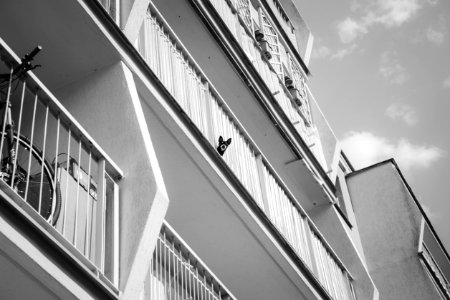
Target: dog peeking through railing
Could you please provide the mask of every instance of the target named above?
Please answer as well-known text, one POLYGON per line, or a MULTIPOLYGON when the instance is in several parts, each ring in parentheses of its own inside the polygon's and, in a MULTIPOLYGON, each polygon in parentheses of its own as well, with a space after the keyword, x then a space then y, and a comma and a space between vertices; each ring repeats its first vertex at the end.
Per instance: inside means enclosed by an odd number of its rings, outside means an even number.
POLYGON ((224 141, 222 136, 220 136, 218 142, 219 140, 219 144, 217 148, 218 153, 219 153, 222 157, 228 147, 231 143, 231 138, 227 139, 229 140, 224 141))

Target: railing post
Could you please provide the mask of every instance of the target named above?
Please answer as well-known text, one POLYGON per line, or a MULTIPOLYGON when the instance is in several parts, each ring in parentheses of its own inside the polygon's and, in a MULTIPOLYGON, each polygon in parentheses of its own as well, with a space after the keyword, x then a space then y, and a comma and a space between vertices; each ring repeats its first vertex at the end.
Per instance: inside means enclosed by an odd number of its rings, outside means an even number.
POLYGON ((212 110, 211 101, 215 101, 211 95, 208 82, 204 82, 205 92, 205 107, 207 126, 207 133, 204 133, 205 136, 210 142, 213 147, 216 147, 214 133, 213 127, 214 129, 214 124, 212 118, 212 110))
POLYGON ((312 238, 312 234, 310 226, 308 219, 305 219, 305 231, 306 239, 308 246, 310 254, 311 265, 313 273, 317 276, 318 280, 319 275, 316 257, 317 254, 314 250, 312 238))
POLYGON ((117 287, 119 283, 119 226, 119 220, 120 222, 119 215, 119 186, 115 181, 111 180, 114 186, 114 190, 113 203, 112 208, 113 206, 113 222, 112 226, 113 226, 112 230, 113 234, 113 262, 112 260, 113 266, 113 274, 111 280, 113 284, 117 287))
POLYGON ((269 195, 267 193, 267 184, 265 180, 264 172, 264 168, 261 154, 257 154, 256 157, 256 161, 259 181, 263 204, 262 208, 269 218, 270 220, 269 198, 268 200, 269 195))
POLYGON ((103 272, 104 266, 104 256, 105 234, 105 203, 106 190, 105 181, 105 159, 98 160, 98 174, 97 178, 98 186, 97 203, 96 218, 95 247, 95 263, 99 270, 103 272))

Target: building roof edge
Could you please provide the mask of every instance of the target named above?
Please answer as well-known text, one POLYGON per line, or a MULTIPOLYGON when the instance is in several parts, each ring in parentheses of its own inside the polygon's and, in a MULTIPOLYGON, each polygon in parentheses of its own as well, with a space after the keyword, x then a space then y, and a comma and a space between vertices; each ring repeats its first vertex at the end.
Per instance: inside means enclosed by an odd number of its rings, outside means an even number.
POLYGON ((392 164, 400 177, 408 192, 414 201, 422 215, 436 239, 439 245, 442 249, 446 256, 448 260, 450 260, 450 256, 446 248, 432 224, 430 219, 428 217, 420 202, 414 193, 400 169, 397 163, 393 157, 388 159, 380 162, 361 169, 351 173, 346 176, 346 179, 360 174, 380 166, 388 164, 392 164))

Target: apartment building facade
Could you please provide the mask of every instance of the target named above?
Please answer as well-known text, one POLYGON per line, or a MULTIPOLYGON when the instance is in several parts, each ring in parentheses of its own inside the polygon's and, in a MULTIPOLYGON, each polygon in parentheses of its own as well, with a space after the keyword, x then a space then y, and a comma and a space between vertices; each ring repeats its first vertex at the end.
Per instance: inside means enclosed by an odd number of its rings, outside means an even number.
MULTIPOLYGON (((6 299, 381 299, 382 272, 372 274, 371 251, 367 239, 371 233, 362 217, 367 211, 355 209, 357 203, 376 199, 355 194, 349 183, 357 177, 308 87, 308 62, 312 47, 312 35, 291 0, 109 0, 72 0, 60 1, 37 0, 2 2, 0 6, 0 31, 2 124, 0 197, 1 277, 0 290, 6 299), (43 47, 25 57, 37 44, 43 47)), ((417 263, 422 265, 427 286, 440 290, 434 296, 448 297, 448 255, 437 237, 426 217, 421 226, 431 232, 426 252, 417 251, 417 263)))

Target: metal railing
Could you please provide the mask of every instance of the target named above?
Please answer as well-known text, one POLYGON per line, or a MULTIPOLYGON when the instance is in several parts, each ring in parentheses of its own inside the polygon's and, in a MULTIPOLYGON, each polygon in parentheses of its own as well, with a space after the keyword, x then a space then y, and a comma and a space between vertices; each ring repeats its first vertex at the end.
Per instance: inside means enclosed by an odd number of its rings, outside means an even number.
POLYGON ((445 249, 442 245, 439 239, 430 226, 429 221, 424 219, 423 217, 421 225, 421 231, 419 243, 419 254, 432 275, 435 279, 436 283, 439 287, 441 291, 445 296, 446 299, 450 299, 450 259, 445 249))
MULTIPOLYGON (((255 22, 252 16, 252 10, 256 11, 251 2, 247 0, 203 0, 211 2, 221 17, 227 14, 227 26, 234 36, 282 109, 324 170, 331 176, 337 167, 334 155, 337 144, 337 139, 323 115, 319 107, 311 93, 306 82, 306 75, 290 53, 281 53, 281 60, 283 67, 283 72, 281 72, 273 58, 269 61, 264 55, 262 49, 254 36, 254 26, 255 22), (282 74, 290 76, 293 82, 292 90, 288 89, 282 74), (234 18, 234 23, 230 21, 234 18), (241 29, 236 31, 236 27, 241 29)), ((259 6, 259 14, 267 19, 267 14, 263 14, 263 10, 259 6)))
POLYGON ((116 23, 120 25, 120 0, 98 0, 98 1, 103 7, 106 11, 116 23))
POLYGON ((166 222, 164 222, 153 254, 141 299, 162 300, 182 300, 186 299, 197 300, 236 300, 219 280, 205 265, 188 246, 166 222))
POLYGON ((222 157, 229 167, 245 188, 259 207, 269 218, 273 225, 289 244, 298 256, 314 273, 321 283, 335 299, 353 299, 350 276, 343 265, 301 207, 299 203, 289 191, 228 107, 226 103, 217 92, 154 6, 150 4, 147 16, 136 42, 136 47, 155 74, 202 134, 209 142, 212 147, 216 148, 220 135, 225 139, 232 138, 232 143, 222 157))
MULTIPOLYGON (((253 7, 249 0, 233 0, 229 1, 225 0, 208 0, 217 11, 227 25, 228 29, 230 30, 265 83, 295 127, 308 146, 320 142, 317 132, 314 128, 313 118, 309 106, 309 102, 308 95, 305 91, 305 80, 306 76, 298 65, 288 53, 283 53, 284 47, 280 44, 278 48, 283 49, 281 56, 281 60, 286 66, 280 65, 280 59, 275 55, 269 60, 265 57, 259 44, 256 40, 254 36, 253 20, 251 14, 253 7), (283 75, 286 69, 293 78, 295 86, 299 93, 299 99, 295 99, 285 85, 283 75), (288 58, 289 56, 289 61, 283 62, 288 58)), ((265 21, 265 24, 269 22, 266 14, 260 9, 260 13, 265 21)), ((316 154, 320 157, 321 154, 316 154)))
POLYGON ((118 207, 118 186, 116 182, 123 174, 105 153, 32 72, 24 73, 19 77, 13 76, 14 71, 20 63, 19 59, 1 38, 0 40, 0 73, 7 74, 0 85, 0 99, 2 106, 0 158, 1 166, 1 188, 13 191, 16 198, 27 203, 39 214, 35 217, 42 218, 57 231, 59 236, 72 253, 79 253, 94 264, 96 269, 117 286, 118 280, 118 221, 117 217, 118 207), (10 129, 15 132, 9 134, 10 129))
POLYGON ((450 299, 450 283, 447 279, 443 272, 440 268, 439 265, 433 257, 426 245, 423 245, 423 250, 422 252, 423 258, 430 270, 435 276, 437 279, 438 284, 444 292, 447 299, 450 299))

